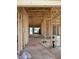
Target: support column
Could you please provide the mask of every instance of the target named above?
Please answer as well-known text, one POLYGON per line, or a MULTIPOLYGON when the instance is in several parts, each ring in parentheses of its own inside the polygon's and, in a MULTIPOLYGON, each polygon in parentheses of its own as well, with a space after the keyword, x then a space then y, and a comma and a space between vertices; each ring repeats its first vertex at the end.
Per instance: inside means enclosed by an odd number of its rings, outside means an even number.
POLYGON ((18 52, 19 54, 20 52, 23 48, 23 41, 22 28, 22 18, 23 20, 21 9, 19 7, 17 10, 17 17, 18 15, 17 20, 17 32, 18 30, 17 37, 18 35, 17 39, 17 43, 18 47, 17 46, 18 52))

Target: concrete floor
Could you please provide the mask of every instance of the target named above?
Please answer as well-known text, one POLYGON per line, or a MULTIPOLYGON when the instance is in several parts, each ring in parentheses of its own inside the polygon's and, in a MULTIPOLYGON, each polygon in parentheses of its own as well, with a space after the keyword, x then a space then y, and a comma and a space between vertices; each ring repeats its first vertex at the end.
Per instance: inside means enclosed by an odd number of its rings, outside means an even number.
POLYGON ((58 48, 47 48, 43 46, 39 43, 40 41, 40 39, 38 38, 30 38, 29 44, 28 44, 27 48, 26 48, 31 55, 33 57, 30 59, 61 59, 61 51, 60 50, 62 49, 58 48))

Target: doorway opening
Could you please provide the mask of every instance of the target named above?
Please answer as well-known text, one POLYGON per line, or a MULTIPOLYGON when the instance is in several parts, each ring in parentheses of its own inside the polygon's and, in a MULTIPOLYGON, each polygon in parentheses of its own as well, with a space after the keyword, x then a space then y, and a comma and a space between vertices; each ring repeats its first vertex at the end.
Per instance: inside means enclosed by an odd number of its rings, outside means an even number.
POLYGON ((41 34, 41 28, 39 27, 30 27, 30 35, 39 34, 41 34))

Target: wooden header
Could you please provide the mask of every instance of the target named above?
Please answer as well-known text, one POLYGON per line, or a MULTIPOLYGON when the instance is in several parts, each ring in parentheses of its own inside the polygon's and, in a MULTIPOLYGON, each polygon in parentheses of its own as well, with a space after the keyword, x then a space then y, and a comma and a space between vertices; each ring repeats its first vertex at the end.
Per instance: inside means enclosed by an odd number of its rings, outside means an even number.
POLYGON ((17 2, 17 6, 20 7, 49 7, 56 6, 60 6, 61 5, 61 1, 59 0, 58 1, 52 0, 18 0, 17 2))

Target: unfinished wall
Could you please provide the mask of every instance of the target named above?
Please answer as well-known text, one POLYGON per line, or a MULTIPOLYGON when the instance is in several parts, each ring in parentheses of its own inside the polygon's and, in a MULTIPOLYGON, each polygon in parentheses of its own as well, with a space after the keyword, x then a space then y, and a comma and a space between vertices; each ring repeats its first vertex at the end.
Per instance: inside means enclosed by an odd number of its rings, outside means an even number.
POLYGON ((26 44, 27 46, 28 40, 28 22, 29 24, 28 19, 28 15, 24 9, 25 8, 18 8, 17 11, 17 21, 18 25, 17 23, 18 27, 17 25, 18 29, 17 27, 18 33, 17 32, 18 40, 17 38, 18 41, 18 45, 17 43, 18 47, 18 52, 19 54, 21 50, 22 51, 25 46, 26 44))
POLYGON ((46 35, 46 27, 45 23, 46 25, 46 20, 43 19, 43 22, 41 24, 41 33, 44 38, 46 35))
POLYGON ((42 23, 41 26, 41 31, 43 36, 46 37, 50 37, 51 35, 52 30, 50 29, 52 28, 51 25, 52 27, 51 23, 51 19, 49 18, 44 18, 42 23))
MULTIPOLYGON (((24 13, 23 11, 23 31, 24 41, 24 45, 26 45, 27 45, 28 41, 28 37, 29 37, 28 33, 29 25, 29 18, 27 17, 29 17, 26 11, 23 9, 24 13)), ((24 47, 25 47, 26 46, 24 46, 24 47)))
MULTIPOLYGON (((61 16, 60 15, 53 20, 52 21, 52 26, 54 26, 55 24, 56 28, 56 40, 55 38, 56 44, 55 42, 56 46, 61 46, 61 37, 60 39, 61 35, 61 16)), ((52 29, 53 31, 53 28, 52 29)), ((53 33, 53 35, 54 35, 54 34, 53 33)))
MULTIPOLYGON (((51 18, 53 17, 47 18, 45 17, 41 25, 41 29, 42 35, 47 39, 48 42, 49 41, 49 42, 50 45, 53 40, 56 42, 55 43, 56 46, 61 46, 61 41, 60 34, 61 36, 60 29, 61 31, 60 27, 61 28, 60 22, 61 24, 60 19, 61 21, 61 16, 60 15, 55 18, 51 18), (54 25, 56 29, 55 28, 55 32, 53 27, 54 25), (54 40, 53 37, 54 35, 55 37, 55 38, 54 40), (52 40, 51 41, 50 43, 50 41, 50 40, 52 40), (54 34, 55 33, 57 34, 54 34), (48 39, 49 39, 50 39, 49 40, 48 39)), ((45 40, 45 39, 44 38, 44 40, 45 40)))

